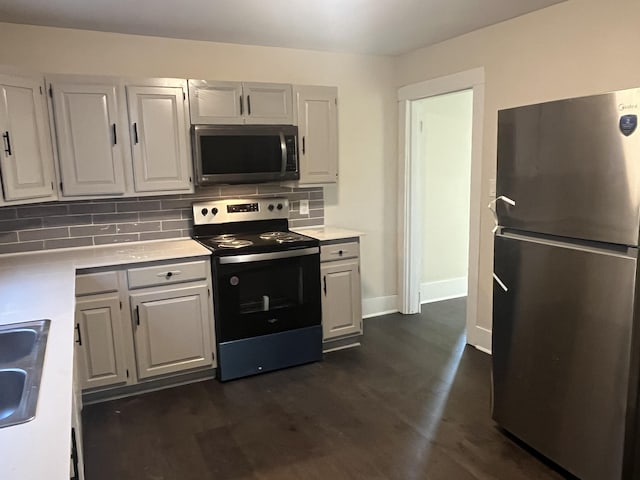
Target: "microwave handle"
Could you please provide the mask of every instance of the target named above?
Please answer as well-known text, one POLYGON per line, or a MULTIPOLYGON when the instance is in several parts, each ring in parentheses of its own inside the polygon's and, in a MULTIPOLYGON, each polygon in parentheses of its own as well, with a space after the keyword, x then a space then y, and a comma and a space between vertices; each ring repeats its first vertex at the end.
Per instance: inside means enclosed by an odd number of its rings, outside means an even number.
POLYGON ((283 132, 280 132, 279 137, 280 137, 281 155, 281 176, 284 177, 286 172, 287 160, 287 148, 284 135, 283 132))

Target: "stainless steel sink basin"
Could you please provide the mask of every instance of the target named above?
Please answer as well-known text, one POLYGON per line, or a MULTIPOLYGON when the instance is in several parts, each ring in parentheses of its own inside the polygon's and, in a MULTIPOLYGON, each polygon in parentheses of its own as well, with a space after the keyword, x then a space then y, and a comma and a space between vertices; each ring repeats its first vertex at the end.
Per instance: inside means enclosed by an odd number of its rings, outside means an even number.
POLYGON ((0 421, 11 416, 19 409, 26 381, 26 372, 22 370, 4 370, 0 372, 0 384, 2 387, 0 390, 0 421))
POLYGON ((0 332, 0 364, 4 364, 18 360, 30 354, 36 344, 37 334, 35 330, 31 329, 21 329, 9 331, 0 332))
POLYGON ((0 428, 26 422, 35 418, 40 382, 50 323, 50 320, 38 320, 29 322, 0 325, 0 428))

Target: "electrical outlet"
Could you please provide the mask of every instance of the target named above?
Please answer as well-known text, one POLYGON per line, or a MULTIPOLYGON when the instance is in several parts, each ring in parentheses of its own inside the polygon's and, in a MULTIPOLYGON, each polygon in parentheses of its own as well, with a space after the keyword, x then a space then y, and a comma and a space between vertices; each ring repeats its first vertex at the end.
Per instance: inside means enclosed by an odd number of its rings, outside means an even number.
POLYGON ((300 214, 303 215, 308 215, 309 213, 309 200, 300 200, 300 214))
POLYGON ((496 179, 490 179, 489 182, 489 196, 491 197, 495 197, 496 195, 496 179))

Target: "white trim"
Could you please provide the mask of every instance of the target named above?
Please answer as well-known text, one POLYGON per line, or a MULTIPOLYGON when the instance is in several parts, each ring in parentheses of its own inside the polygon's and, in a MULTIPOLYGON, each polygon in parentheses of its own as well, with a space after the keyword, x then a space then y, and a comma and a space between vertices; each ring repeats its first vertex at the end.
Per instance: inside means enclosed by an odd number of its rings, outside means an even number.
POLYGON ((460 277, 451 279, 431 282, 425 282, 420 285, 420 304, 436 302, 450 299, 463 297, 467 295, 468 282, 467 277, 460 277))
POLYGON ((366 299, 363 299, 363 319, 394 313, 398 312, 397 304, 398 300, 397 294, 392 296, 378 297, 366 299))
POLYGON ((472 149, 470 195, 468 290, 466 327, 468 344, 484 346, 486 336, 481 330, 479 334, 476 327, 478 309, 480 222, 482 200, 481 193, 482 138, 484 111, 484 67, 470 70, 402 87, 398 89, 399 111, 399 174, 398 203, 399 207, 398 242, 398 257, 399 261, 398 278, 399 305, 401 313, 418 313, 420 301, 416 299, 420 286, 420 281, 416 274, 415 259, 416 249, 420 244, 420 230, 417 223, 421 217, 416 214, 416 210, 420 209, 419 190, 415 187, 417 162, 412 162, 411 127, 411 101, 467 89, 473 89, 472 149))
POLYGON ((485 78, 484 67, 481 67, 449 75, 405 86, 399 88, 398 93, 398 101, 408 101, 420 99, 472 88, 476 85, 484 84, 485 78))
POLYGON ((475 330, 475 338, 476 342, 472 345, 477 349, 486 353, 491 354, 492 352, 492 331, 476 325, 475 330))

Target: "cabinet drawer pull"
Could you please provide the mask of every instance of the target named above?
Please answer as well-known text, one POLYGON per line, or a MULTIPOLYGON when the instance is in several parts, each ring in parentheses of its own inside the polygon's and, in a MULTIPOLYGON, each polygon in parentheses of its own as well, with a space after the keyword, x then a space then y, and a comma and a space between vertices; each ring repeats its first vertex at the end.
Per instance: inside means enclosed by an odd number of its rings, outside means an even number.
POLYGON ((243 114, 243 96, 241 95, 239 97, 240 113, 241 117, 243 114))
POLYGON ((140 324, 140 320, 139 305, 136 305, 135 309, 136 321, 136 325, 139 326, 140 324))
POLYGON ((137 122, 135 122, 133 123, 134 137, 134 144, 138 144, 139 143, 138 130, 137 126, 137 122))
POLYGON ((112 123, 113 139, 113 145, 117 145, 117 128, 115 122, 113 125, 112 123))
POLYGON ((348 253, 348 251, 346 250, 341 250, 337 251, 331 252, 332 255, 335 255, 342 256, 348 253))
POLYGON ((174 271, 169 271, 157 274, 157 277, 164 277, 168 279, 181 274, 182 272, 178 270, 174 271))
POLYGON ((251 108, 250 95, 247 95, 247 103, 248 115, 251 115, 251 108))
POLYGON ((327 291, 326 274, 323 278, 323 282, 324 284, 323 288, 325 296, 327 295, 327 291))

